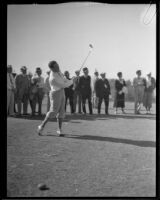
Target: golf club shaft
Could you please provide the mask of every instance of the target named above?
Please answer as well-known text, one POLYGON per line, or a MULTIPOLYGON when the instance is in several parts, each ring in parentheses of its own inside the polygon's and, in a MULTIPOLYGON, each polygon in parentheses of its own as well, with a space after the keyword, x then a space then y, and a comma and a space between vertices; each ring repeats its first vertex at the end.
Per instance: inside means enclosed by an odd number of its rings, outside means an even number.
POLYGON ((81 71, 81 70, 88 58, 91 52, 90 50, 87 56, 81 66, 79 71, 81 71))

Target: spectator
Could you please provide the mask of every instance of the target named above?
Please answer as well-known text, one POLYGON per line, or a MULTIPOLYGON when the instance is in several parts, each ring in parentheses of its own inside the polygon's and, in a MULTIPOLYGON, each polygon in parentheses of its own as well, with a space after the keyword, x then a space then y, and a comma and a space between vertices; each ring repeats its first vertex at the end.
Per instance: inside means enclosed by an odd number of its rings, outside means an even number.
POLYGON ((30 73, 28 74, 29 82, 29 100, 32 113, 32 114, 30 115, 35 116, 36 101, 37 100, 36 97, 37 89, 38 91, 36 84, 37 84, 36 80, 33 80, 32 77, 33 77, 32 73, 30 73))
MULTIPOLYGON (((65 90, 65 110, 66 112, 67 102, 69 98, 70 109, 70 111, 73 115, 74 112, 73 101, 73 92, 74 94, 73 88, 73 84, 67 88, 63 89, 65 90)), ((71 80, 69 76, 70 76, 69 72, 67 71, 65 71, 64 74, 65 78, 69 80, 71 80)))
POLYGON ((38 105, 38 114, 39 116, 42 115, 42 103, 45 92, 44 78, 41 76, 42 72, 41 68, 37 67, 36 70, 34 77, 32 78, 33 82, 36 82, 37 90, 37 92, 35 93, 38 105))
POLYGON ((50 71, 47 71, 47 78, 45 80, 45 89, 47 97, 47 113, 49 111, 50 107, 50 100, 49 95, 51 88, 50 89, 49 79, 50 71))
POLYGON ((98 108, 98 97, 96 95, 96 91, 95 87, 96 83, 99 79, 99 75, 98 71, 95 71, 94 74, 95 76, 93 80, 93 108, 98 108))
POLYGON ((136 71, 137 77, 133 79, 133 84, 135 92, 135 114, 140 114, 141 106, 142 101, 143 103, 144 91, 144 90, 146 83, 145 79, 141 77, 141 70, 138 70, 136 71))
POLYGON ((21 116, 21 108, 23 103, 23 115, 28 115, 27 111, 29 95, 29 80, 27 74, 27 70, 26 66, 22 66, 24 67, 21 67, 21 71, 22 73, 16 76, 15 80, 16 86, 16 95, 18 110, 18 116, 21 116))
POLYGON ((83 71, 84 75, 80 77, 80 90, 82 97, 82 103, 83 113, 86 114, 86 108, 85 106, 87 98, 88 100, 89 112, 90 114, 94 113, 92 111, 92 106, 91 97, 92 93, 91 86, 91 78, 88 74, 89 72, 87 67, 83 68, 83 71))
POLYGON ((155 80, 151 75, 151 73, 149 73, 148 75, 147 73, 147 78, 145 87, 144 92, 144 97, 143 104, 146 109, 146 114, 151 114, 150 112, 151 106, 152 108, 152 104, 153 92, 156 86, 156 82, 155 80))
POLYGON ((62 122, 65 115, 65 99, 64 88, 68 87, 73 84, 73 80, 69 80, 64 78, 63 75, 60 70, 58 63, 55 61, 50 61, 48 65, 51 71, 50 74, 49 81, 51 89, 50 94, 50 108, 49 112, 47 112, 46 116, 43 122, 38 127, 38 134, 41 135, 42 135, 43 131, 44 128, 49 119, 49 118, 53 118, 57 117, 58 127, 57 134, 58 132, 59 136, 63 136, 64 135, 62 132, 62 122))
MULTIPOLYGON (((14 113, 17 113, 16 106, 16 90, 15 88, 14 97, 14 113)), ((12 73, 14 80, 14 84, 15 82, 15 78, 17 74, 16 73, 12 73)))
POLYGON ((14 108, 14 97, 16 88, 15 83, 14 76, 13 78, 12 71, 12 65, 8 65, 7 68, 7 116, 10 115, 8 116, 13 116, 15 115, 14 108))
POLYGON ((78 113, 81 114, 81 110, 82 100, 80 89, 79 83, 80 79, 80 71, 78 70, 76 71, 75 72, 76 76, 73 80, 73 92, 74 90, 73 99, 73 106, 74 112, 76 112, 77 98, 78 100, 78 113))
POLYGON ((119 107, 120 107, 122 111, 123 114, 125 114, 124 107, 125 109, 125 93, 124 89, 126 86, 125 80, 122 77, 122 72, 118 72, 117 74, 118 78, 119 79, 115 80, 115 96, 114 105, 115 109, 115 113, 116 115, 119 107))
POLYGON ((105 74, 106 73, 101 73, 101 75, 100 73, 101 77, 100 79, 96 81, 95 85, 95 89, 96 95, 98 99, 98 114, 102 113, 101 112, 101 105, 104 98, 105 108, 105 114, 108 115, 109 113, 108 114, 109 100, 109 95, 111 94, 110 89, 110 85, 108 79, 106 79, 105 74))

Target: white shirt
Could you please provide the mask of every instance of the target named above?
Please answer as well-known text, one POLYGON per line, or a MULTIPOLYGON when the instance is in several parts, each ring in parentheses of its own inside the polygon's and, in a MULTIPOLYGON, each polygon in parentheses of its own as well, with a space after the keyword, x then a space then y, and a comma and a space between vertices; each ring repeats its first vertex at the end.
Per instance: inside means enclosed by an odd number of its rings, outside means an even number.
POLYGON ((73 80, 69 80, 65 78, 64 77, 62 73, 60 72, 56 73, 58 72, 51 72, 53 71, 50 72, 49 81, 51 89, 51 91, 57 91, 61 89, 61 88, 65 88, 68 87, 73 84, 73 80))
POLYGON ((13 75, 11 73, 7 73, 7 89, 11 90, 16 88, 15 83, 15 81, 13 75))

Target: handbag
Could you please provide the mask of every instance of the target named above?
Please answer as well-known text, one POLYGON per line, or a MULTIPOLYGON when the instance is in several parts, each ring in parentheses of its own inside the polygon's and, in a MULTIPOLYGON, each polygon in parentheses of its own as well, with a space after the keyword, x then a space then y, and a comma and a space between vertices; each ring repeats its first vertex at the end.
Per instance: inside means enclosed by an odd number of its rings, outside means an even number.
POLYGON ((126 94, 128 93, 128 90, 126 86, 123 86, 122 91, 125 95, 126 94))

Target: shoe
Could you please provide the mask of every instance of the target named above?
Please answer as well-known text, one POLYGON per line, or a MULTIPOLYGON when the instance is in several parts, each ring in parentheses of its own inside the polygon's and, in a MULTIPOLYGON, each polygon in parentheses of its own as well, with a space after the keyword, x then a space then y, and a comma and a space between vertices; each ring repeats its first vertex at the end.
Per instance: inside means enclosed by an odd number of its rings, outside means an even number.
POLYGON ((26 113, 23 113, 24 116, 25 114, 25 116, 30 114, 26 113))
POLYGON ((57 133, 59 137, 64 136, 64 135, 61 130, 57 130, 57 133))
POLYGON ((40 124, 37 129, 38 134, 41 136, 43 132, 43 128, 40 124))
POLYGON ((22 116, 19 112, 18 114, 17 112, 16 117, 21 117, 22 116))
POLYGON ((11 117, 13 117, 18 116, 14 113, 9 115, 11 117))

